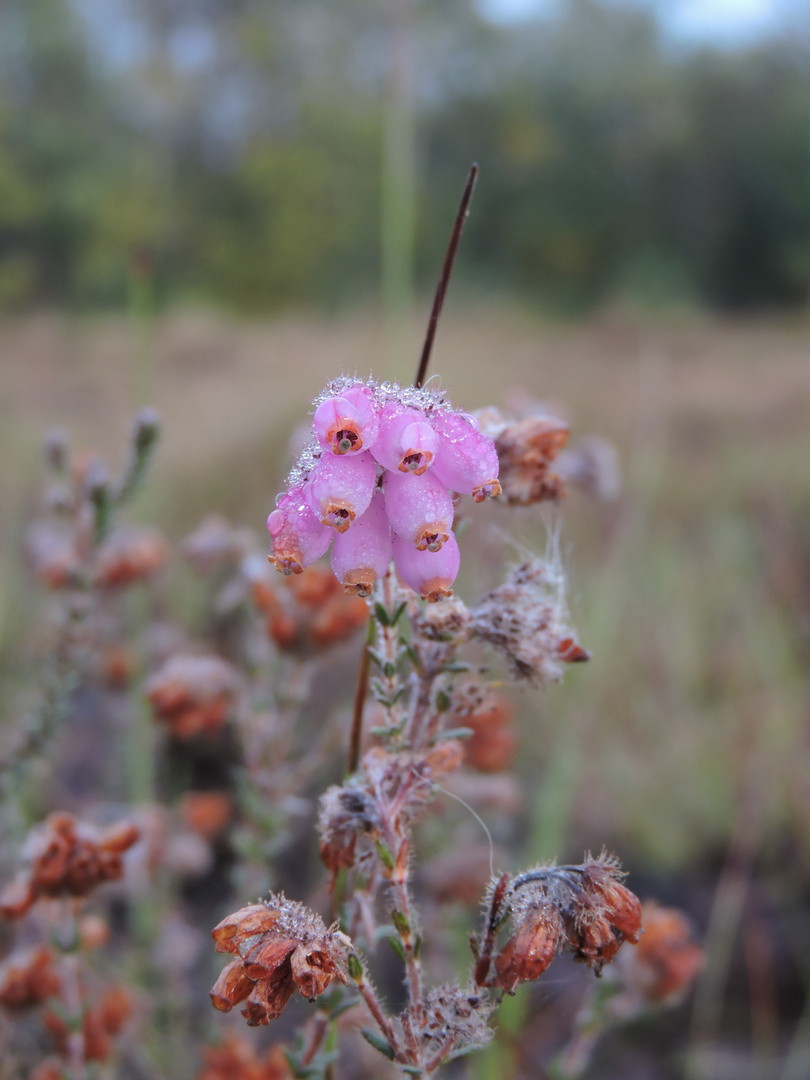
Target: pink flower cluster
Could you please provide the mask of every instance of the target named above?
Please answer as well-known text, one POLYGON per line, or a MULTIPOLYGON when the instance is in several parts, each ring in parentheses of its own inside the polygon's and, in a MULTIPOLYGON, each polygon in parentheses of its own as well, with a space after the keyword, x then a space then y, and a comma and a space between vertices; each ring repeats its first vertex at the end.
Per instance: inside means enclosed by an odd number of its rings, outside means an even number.
POLYGON ((477 502, 500 493, 498 459, 492 438, 481 432, 474 417, 455 411, 438 391, 340 377, 317 399, 313 425, 314 437, 300 457, 267 523, 273 542, 271 561, 282 574, 298 573, 332 548, 332 568, 348 593, 367 596, 393 560, 404 583, 431 602, 449 596, 459 567, 459 551, 452 529, 454 513, 453 493, 472 495, 477 502))

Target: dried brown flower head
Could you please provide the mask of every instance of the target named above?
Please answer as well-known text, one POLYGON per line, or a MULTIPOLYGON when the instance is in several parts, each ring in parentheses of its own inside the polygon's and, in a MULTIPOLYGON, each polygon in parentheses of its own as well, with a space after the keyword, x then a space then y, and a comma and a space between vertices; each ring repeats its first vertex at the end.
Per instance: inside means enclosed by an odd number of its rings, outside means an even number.
POLYGON ((145 685, 145 694, 153 708, 156 717, 165 723, 175 738, 188 739, 205 732, 216 731, 223 725, 232 707, 240 686, 238 673, 229 663, 215 656, 195 656, 179 655, 171 658, 145 685))
POLYGON ((482 687, 480 694, 454 696, 454 713, 473 734, 465 740, 465 762, 474 769, 486 773, 500 772, 509 766, 517 749, 517 735, 510 725, 514 715, 514 706, 507 698, 486 687, 482 687))
MULTIPOLYGON (((99 1001, 84 1011, 82 1030, 84 1039, 83 1056, 87 1062, 106 1062, 112 1053, 114 1039, 121 1031, 132 1014, 134 1006, 131 994, 122 986, 112 986, 107 989, 99 1001)), ((43 1023, 53 1038, 56 1052, 67 1057, 70 1047, 70 1027, 61 1013, 50 1011, 43 1016, 43 1023)))
POLYGON ((292 1074, 282 1048, 279 1044, 273 1045, 262 1058, 245 1040, 231 1036, 220 1046, 207 1048, 204 1053, 204 1064, 197 1080, 292 1080, 292 1074))
POLYGON ((181 812, 184 824, 187 828, 208 840, 214 839, 226 830, 234 815, 234 803, 230 795, 224 791, 191 791, 184 796, 181 803, 181 812))
POLYGON ((246 1005, 242 1011, 250 1026, 262 1025, 279 1016, 296 989, 310 1001, 324 993, 334 979, 347 983, 343 969, 346 959, 345 938, 335 929, 328 929, 319 917, 309 909, 280 895, 272 895, 267 903, 251 904, 222 920, 212 932, 217 951, 235 954, 237 958, 224 968, 211 991, 212 1004, 221 1011, 227 1012, 242 1001, 246 1005))
POLYGON ((643 934, 636 948, 621 957, 621 978, 628 986, 648 1002, 675 1003, 686 993, 703 965, 704 956, 703 949, 693 941, 689 921, 680 910, 660 906, 652 900, 642 904, 641 915, 643 934))
POLYGON ((346 595, 342 586, 331 571, 319 566, 311 566, 299 575, 288 576, 279 584, 272 584, 264 577, 257 577, 252 584, 252 595, 255 604, 265 616, 268 636, 284 651, 305 653, 330 646, 346 639, 367 622, 368 610, 366 603, 357 596, 346 595))
POLYGON ((168 545, 162 534, 155 529, 142 526, 125 526, 115 530, 96 551, 93 578, 94 584, 107 588, 124 587, 152 576, 162 569, 166 563, 168 555, 168 545))
POLYGON ((60 991, 60 977, 56 965, 56 955, 50 947, 40 945, 25 949, 17 950, 4 960, 0 967, 0 1004, 10 1011, 23 1010, 42 1003, 60 991))
POLYGON ((558 500, 565 492, 563 481, 549 470, 550 465, 567 441, 569 433, 568 425, 558 417, 549 415, 529 415, 519 419, 509 418, 493 407, 477 413, 483 431, 493 437, 500 467, 499 475, 503 498, 512 505, 529 505, 543 501, 558 500))
POLYGON ((135 824, 125 821, 103 830, 78 821, 68 813, 56 812, 30 833, 23 852, 29 866, 0 895, 0 915, 6 918, 16 918, 24 915, 36 900, 42 897, 84 897, 102 883, 120 878, 123 872, 122 854, 139 840, 140 832, 135 824))
POLYGON ((339 869, 354 866, 358 837, 376 832, 378 827, 377 813, 373 800, 360 784, 350 781, 344 786, 333 785, 321 796, 318 823, 320 838, 320 857, 332 876, 332 885, 339 869))
POLYGON ((617 861, 603 853, 598 860, 588 856, 583 864, 572 866, 542 866, 512 878, 506 874, 492 884, 488 897, 486 926, 479 945, 475 977, 478 985, 495 985, 512 994, 519 983, 535 979, 546 970, 559 947, 566 946, 599 974, 603 966, 614 958, 625 941, 637 943, 641 932, 641 906, 636 896, 621 883, 623 875, 617 861), (495 944, 504 922, 508 925, 506 942, 496 955, 495 944))
POLYGON ((559 559, 556 555, 546 560, 532 558, 514 569, 505 582, 482 599, 472 610, 474 633, 504 654, 515 677, 537 684, 561 680, 565 663, 587 660, 590 655, 577 644, 575 632, 570 625, 565 595, 565 577, 559 559))

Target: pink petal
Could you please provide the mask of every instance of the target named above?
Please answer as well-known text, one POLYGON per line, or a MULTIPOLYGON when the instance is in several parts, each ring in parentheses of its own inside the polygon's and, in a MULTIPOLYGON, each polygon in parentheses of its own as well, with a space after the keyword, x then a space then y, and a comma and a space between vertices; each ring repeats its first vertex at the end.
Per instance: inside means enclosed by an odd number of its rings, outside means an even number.
POLYGON ((421 550, 428 548, 437 551, 450 534, 454 515, 452 496, 432 470, 421 475, 386 471, 384 481, 385 503, 389 519, 394 530, 400 537, 413 543, 421 550))
POLYGON ((392 557, 392 534, 381 492, 376 491, 366 512, 355 521, 350 529, 336 536, 332 552, 332 566, 337 579, 342 582, 347 593, 368 596, 375 581, 382 577, 389 567, 392 557))
POLYGON ((477 502, 499 494, 501 489, 498 481, 499 463, 493 440, 479 430, 473 418, 460 413, 437 413, 433 420, 433 425, 438 435, 438 448, 433 470, 437 477, 451 490, 464 494, 473 494, 477 502))
POLYGON ((419 476, 429 468, 435 456, 438 442, 436 434, 422 413, 415 409, 403 407, 395 403, 388 403, 380 415, 379 435, 372 452, 377 461, 387 469, 393 471, 412 472, 419 476))
POLYGON ((376 464, 369 453, 337 455, 326 453, 320 457, 303 489, 304 500, 323 525, 329 525, 342 532, 349 528, 350 523, 364 513, 368 507, 376 486, 376 464))
POLYGON ((302 486, 298 485, 285 494, 278 506, 268 517, 267 526, 273 540, 273 553, 270 559, 278 571, 287 575, 302 572, 304 568, 322 556, 327 550, 333 534, 331 529, 321 524, 304 501, 302 494, 302 486))
POLYGON ((460 555, 455 536, 451 533, 438 552, 428 550, 420 551, 399 536, 394 536, 393 549, 395 565, 400 576, 407 586, 420 594, 423 599, 434 602, 452 595, 452 585, 457 575, 460 562, 460 555))
POLYGON ((337 455, 356 454, 369 449, 377 439, 378 423, 372 391, 359 382, 338 396, 329 398, 320 404, 314 414, 313 424, 316 435, 320 443, 337 455))

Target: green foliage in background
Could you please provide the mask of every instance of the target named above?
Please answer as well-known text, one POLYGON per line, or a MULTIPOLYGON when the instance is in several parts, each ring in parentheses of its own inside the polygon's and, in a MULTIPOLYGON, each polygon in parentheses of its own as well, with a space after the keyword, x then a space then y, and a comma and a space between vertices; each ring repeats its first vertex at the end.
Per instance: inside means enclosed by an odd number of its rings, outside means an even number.
POLYGON ((807 40, 766 41, 745 51, 672 51, 652 15, 586 0, 561 3, 555 16, 513 30, 484 22, 471 0, 416 4, 412 21, 400 32, 381 0, 343 0, 330 6, 313 0, 225 0, 94 4, 87 0, 7 0, 0 15, 0 308, 42 304, 124 304, 134 259, 148 253, 163 300, 194 298, 252 311, 362 297, 378 288, 386 83, 397 32, 411 34, 418 173, 416 258, 421 285, 430 287, 468 163, 478 159, 483 174, 461 270, 478 289, 512 291, 570 311, 620 296, 654 307, 698 301, 730 309, 801 304, 810 284, 810 74, 807 40))

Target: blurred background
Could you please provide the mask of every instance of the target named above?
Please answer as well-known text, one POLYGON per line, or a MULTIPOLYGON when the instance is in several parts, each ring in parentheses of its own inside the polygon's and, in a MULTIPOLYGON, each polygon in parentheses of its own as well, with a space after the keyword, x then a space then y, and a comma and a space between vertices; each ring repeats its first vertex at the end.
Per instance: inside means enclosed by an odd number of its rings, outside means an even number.
MULTIPOLYGON (((138 507, 177 540, 211 510, 260 529, 287 467, 286 443, 313 396, 338 370, 412 379, 432 291, 466 172, 474 159, 482 170, 435 349, 434 366, 456 405, 504 404, 516 390, 564 409, 575 436, 599 434, 617 447, 624 485, 609 501, 570 495, 561 538, 575 624, 594 659, 551 690, 524 699, 520 770, 530 798, 516 842, 520 858, 574 858, 604 843, 620 853, 637 892, 686 907, 710 949, 691 1013, 654 1035, 679 1047, 690 1031, 707 1049, 700 1075, 800 1080, 810 1074, 810 769, 810 321, 810 7, 802 0, 83 0, 3 0, 0 9, 0 640, 7 687, 32 617, 31 587, 19 573, 20 535, 37 499, 41 431, 53 424, 114 457, 133 409, 155 403, 166 423, 153 486, 138 507)), ((528 512, 500 522, 505 553, 544 549, 548 520, 528 512)), ((670 1077, 647 1048, 624 1056, 621 1076, 670 1077)), ((458 590, 470 600, 490 572, 472 559, 458 590)), ((497 1055, 479 1075, 505 1075, 497 1055)))

